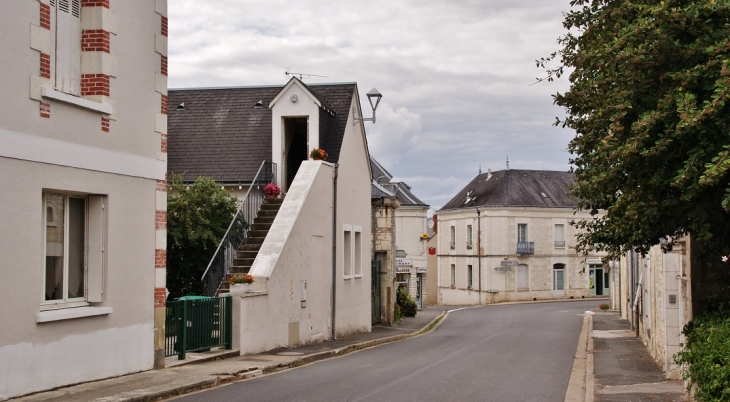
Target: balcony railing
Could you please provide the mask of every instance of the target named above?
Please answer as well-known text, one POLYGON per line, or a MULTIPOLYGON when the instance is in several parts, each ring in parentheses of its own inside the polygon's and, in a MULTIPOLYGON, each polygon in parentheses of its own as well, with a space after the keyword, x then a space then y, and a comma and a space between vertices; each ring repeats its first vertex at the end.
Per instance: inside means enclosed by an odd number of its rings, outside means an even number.
POLYGON ((565 247, 565 241, 554 241, 554 247, 558 248, 562 248, 565 247))
POLYGON ((517 254, 534 254, 534 242, 517 242, 517 254))

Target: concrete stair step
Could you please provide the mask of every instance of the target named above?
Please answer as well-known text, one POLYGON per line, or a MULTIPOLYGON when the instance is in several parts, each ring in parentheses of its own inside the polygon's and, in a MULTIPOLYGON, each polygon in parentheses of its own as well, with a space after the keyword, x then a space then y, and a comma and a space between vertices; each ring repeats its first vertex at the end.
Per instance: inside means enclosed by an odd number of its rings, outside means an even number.
POLYGON ((263 242, 265 238, 266 237, 246 237, 245 241, 244 242, 244 246, 247 245, 259 245, 259 249, 260 247, 260 246, 263 242))
POLYGON ((251 266, 246 266, 232 265, 229 270, 230 274, 247 274, 250 270, 251 266))
POLYGON ((245 258, 235 258, 233 262, 234 267, 235 266, 246 266, 251 267, 255 259, 255 255, 252 259, 251 257, 245 258))
POLYGON ((258 253, 258 251, 250 250, 243 251, 239 250, 237 253, 236 259, 240 259, 251 258, 255 259, 258 253))
POLYGON ((264 230, 268 231, 271 228, 272 224, 273 223, 253 223, 255 224, 251 225, 250 230, 255 231, 264 230))
POLYGON ((252 243, 244 243, 239 250, 239 252, 253 251, 257 253, 260 249, 261 247, 261 243, 256 244, 252 243))
POLYGON ((264 238, 267 236, 268 230, 250 230, 247 237, 254 238, 264 238))
POLYGON ((259 216, 254 219, 254 224, 271 224, 274 222, 275 216, 267 216, 263 217, 259 216))

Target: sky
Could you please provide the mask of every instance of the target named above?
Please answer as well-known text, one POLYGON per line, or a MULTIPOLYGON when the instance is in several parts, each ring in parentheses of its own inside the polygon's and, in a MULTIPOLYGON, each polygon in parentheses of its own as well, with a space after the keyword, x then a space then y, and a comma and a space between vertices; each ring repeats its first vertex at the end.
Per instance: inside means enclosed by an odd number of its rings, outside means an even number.
POLYGON ((559 49, 557 39, 567 31, 562 27, 563 13, 569 10, 569 0, 398 0, 338 1, 302 0, 298 1, 260 0, 169 0, 169 88, 282 85, 289 80, 285 72, 304 73, 305 83, 357 82, 364 115, 370 118, 370 108, 365 95, 373 86, 383 94, 375 123, 365 122, 369 151, 396 179, 410 185, 414 194, 431 206, 431 212, 438 210, 478 174, 479 169, 505 170, 507 158, 511 169, 568 170, 570 156, 566 147, 575 132, 553 125, 555 118, 564 116, 564 110, 553 104, 552 94, 568 90, 567 75, 553 82, 532 83, 546 74, 534 62, 559 49))

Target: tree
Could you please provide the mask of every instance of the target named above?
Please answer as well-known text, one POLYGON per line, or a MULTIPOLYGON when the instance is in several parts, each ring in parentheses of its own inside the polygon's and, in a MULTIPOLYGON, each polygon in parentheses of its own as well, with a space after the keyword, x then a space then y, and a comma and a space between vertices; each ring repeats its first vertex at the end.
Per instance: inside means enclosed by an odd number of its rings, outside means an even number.
POLYGON ((558 40, 563 49, 536 63, 546 69, 548 81, 570 70, 570 90, 554 95, 556 105, 565 107, 567 116, 555 124, 575 129, 576 135, 569 145, 577 181, 573 191, 580 200, 579 209, 591 211, 593 219, 576 223, 584 231, 578 238, 579 250, 607 251, 612 258, 632 249, 645 253, 663 237, 675 238, 690 233, 701 251, 696 257, 715 259, 730 252, 730 111, 726 105, 730 83, 730 3, 726 0, 573 0, 563 24, 569 32, 558 40), (553 59, 562 62, 556 69, 548 66, 553 59))
POLYGON ((172 298, 190 294, 201 294, 201 277, 227 229, 239 204, 237 198, 229 195, 220 185, 210 178, 200 176, 191 186, 185 186, 179 176, 175 176, 170 182, 168 191, 167 256, 167 286, 172 298))

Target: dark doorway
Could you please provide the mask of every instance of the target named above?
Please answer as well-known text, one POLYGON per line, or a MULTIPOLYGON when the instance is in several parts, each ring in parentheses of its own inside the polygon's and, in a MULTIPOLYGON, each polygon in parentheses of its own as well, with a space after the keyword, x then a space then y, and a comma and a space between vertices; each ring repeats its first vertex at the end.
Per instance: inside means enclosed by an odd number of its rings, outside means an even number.
POLYGON ((289 189, 303 160, 307 160, 308 132, 308 122, 305 116, 300 118, 284 118, 285 141, 286 165, 286 176, 285 180, 286 186, 285 191, 289 189))

